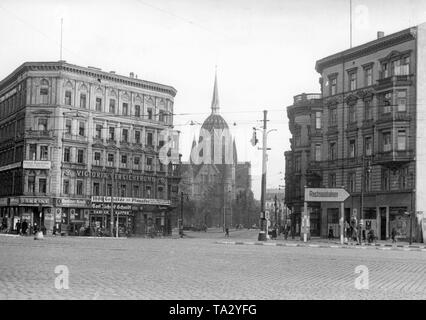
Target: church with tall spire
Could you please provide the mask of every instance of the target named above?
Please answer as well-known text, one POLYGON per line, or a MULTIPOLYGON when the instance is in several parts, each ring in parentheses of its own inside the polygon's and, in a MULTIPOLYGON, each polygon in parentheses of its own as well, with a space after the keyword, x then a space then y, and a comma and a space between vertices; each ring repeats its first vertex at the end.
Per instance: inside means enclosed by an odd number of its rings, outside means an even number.
POLYGON ((236 179, 236 172, 240 172, 245 177, 250 177, 250 162, 238 163, 236 144, 227 123, 220 113, 220 107, 217 75, 216 71, 215 76, 211 106, 211 113, 204 121, 200 129, 198 141, 194 138, 188 161, 182 164, 182 178, 180 186, 185 192, 193 205, 192 212, 187 214, 186 223, 190 220, 190 224, 199 225, 230 227, 243 223, 235 211, 235 201, 242 190, 251 192, 251 179, 236 179), (244 184, 239 182, 245 180, 244 184))

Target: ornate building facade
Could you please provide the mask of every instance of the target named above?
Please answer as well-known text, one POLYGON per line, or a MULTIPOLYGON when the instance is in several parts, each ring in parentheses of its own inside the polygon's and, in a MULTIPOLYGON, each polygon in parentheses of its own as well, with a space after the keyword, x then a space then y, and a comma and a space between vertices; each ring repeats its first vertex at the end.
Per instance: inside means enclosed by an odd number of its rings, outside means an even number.
POLYGON ((120 232, 134 234, 159 233, 167 234, 171 231, 168 216, 177 197, 179 177, 179 162, 166 165, 159 160, 159 151, 165 144, 164 130, 173 128, 173 100, 177 91, 172 87, 137 79, 132 73, 127 77, 91 67, 82 67, 61 61, 57 62, 26 62, 0 82, 0 174, 4 183, 0 188, 0 211, 2 219, 7 219, 12 229, 18 219, 44 226, 51 233, 54 227, 66 233, 73 233, 82 227, 103 226, 108 230, 111 222, 118 223, 120 232), (110 217, 111 205, 114 210, 114 221, 110 217))
MULTIPOLYGON (((364 229, 373 229, 378 239, 389 239, 392 230, 396 229, 399 239, 409 239, 410 229, 414 239, 420 239, 424 201, 416 189, 420 176, 416 169, 423 154, 415 151, 423 137, 416 132, 425 120, 418 117, 420 103, 418 87, 425 81, 421 75, 425 70, 421 63, 426 57, 419 49, 424 37, 424 25, 401 31, 387 36, 380 32, 375 40, 316 61, 316 71, 320 73, 321 94, 302 94, 294 97, 294 103, 287 108, 291 137, 291 151, 286 152, 286 204, 294 214, 297 233, 300 226, 300 215, 303 210, 304 196, 304 187, 345 188, 351 195, 345 202, 343 217, 346 222, 354 215, 364 222, 364 229)), ((338 203, 324 203, 308 203, 311 222, 310 227, 312 235, 327 236, 329 230, 333 228, 335 236, 339 234, 340 209, 338 203)))

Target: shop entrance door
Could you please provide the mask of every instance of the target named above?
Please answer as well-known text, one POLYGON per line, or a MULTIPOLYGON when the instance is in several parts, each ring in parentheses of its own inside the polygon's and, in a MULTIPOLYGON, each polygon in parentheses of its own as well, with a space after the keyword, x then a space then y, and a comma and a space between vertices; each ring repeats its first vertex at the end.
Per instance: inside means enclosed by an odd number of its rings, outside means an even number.
POLYGON ((380 239, 382 240, 386 240, 386 228, 387 224, 386 213, 386 208, 382 207, 380 209, 380 239))

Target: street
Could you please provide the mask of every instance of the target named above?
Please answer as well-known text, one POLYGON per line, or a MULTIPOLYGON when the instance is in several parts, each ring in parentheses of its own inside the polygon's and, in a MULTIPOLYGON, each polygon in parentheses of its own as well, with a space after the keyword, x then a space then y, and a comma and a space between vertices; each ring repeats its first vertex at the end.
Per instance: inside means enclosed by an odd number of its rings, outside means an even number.
MULTIPOLYGON (((426 252, 363 250, 335 248, 323 248, 228 245, 214 243, 218 239, 224 240, 223 233, 190 233, 184 239, 143 239, 139 238, 119 239, 71 237, 47 237, 42 240, 35 240, 31 237, 14 237, 0 236, 0 299, 238 299, 426 299, 426 252), (55 288, 55 278, 59 276, 55 271, 56 266, 65 266, 69 272, 69 289, 55 288), (355 289, 355 279, 361 275, 354 272, 355 268, 361 265, 368 268, 369 289, 355 289)), ((231 237, 255 240, 256 230, 231 232, 231 237)))

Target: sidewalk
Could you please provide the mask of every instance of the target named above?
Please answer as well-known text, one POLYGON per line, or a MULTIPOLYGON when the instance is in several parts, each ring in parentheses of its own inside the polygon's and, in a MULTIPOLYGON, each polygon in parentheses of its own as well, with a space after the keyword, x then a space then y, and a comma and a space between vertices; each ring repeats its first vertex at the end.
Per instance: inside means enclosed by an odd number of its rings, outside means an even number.
POLYGON ((413 251, 422 251, 426 252, 426 246, 422 243, 414 243, 410 246, 408 242, 398 242, 393 244, 389 241, 377 241, 374 243, 362 243, 360 246, 355 243, 346 243, 342 245, 339 240, 329 240, 322 238, 312 238, 308 241, 306 243, 299 239, 295 238, 286 240, 282 239, 262 241, 243 240, 237 239, 233 240, 229 239, 214 242, 220 244, 243 245, 256 245, 275 246, 298 247, 332 248, 364 249, 392 250, 413 251))

